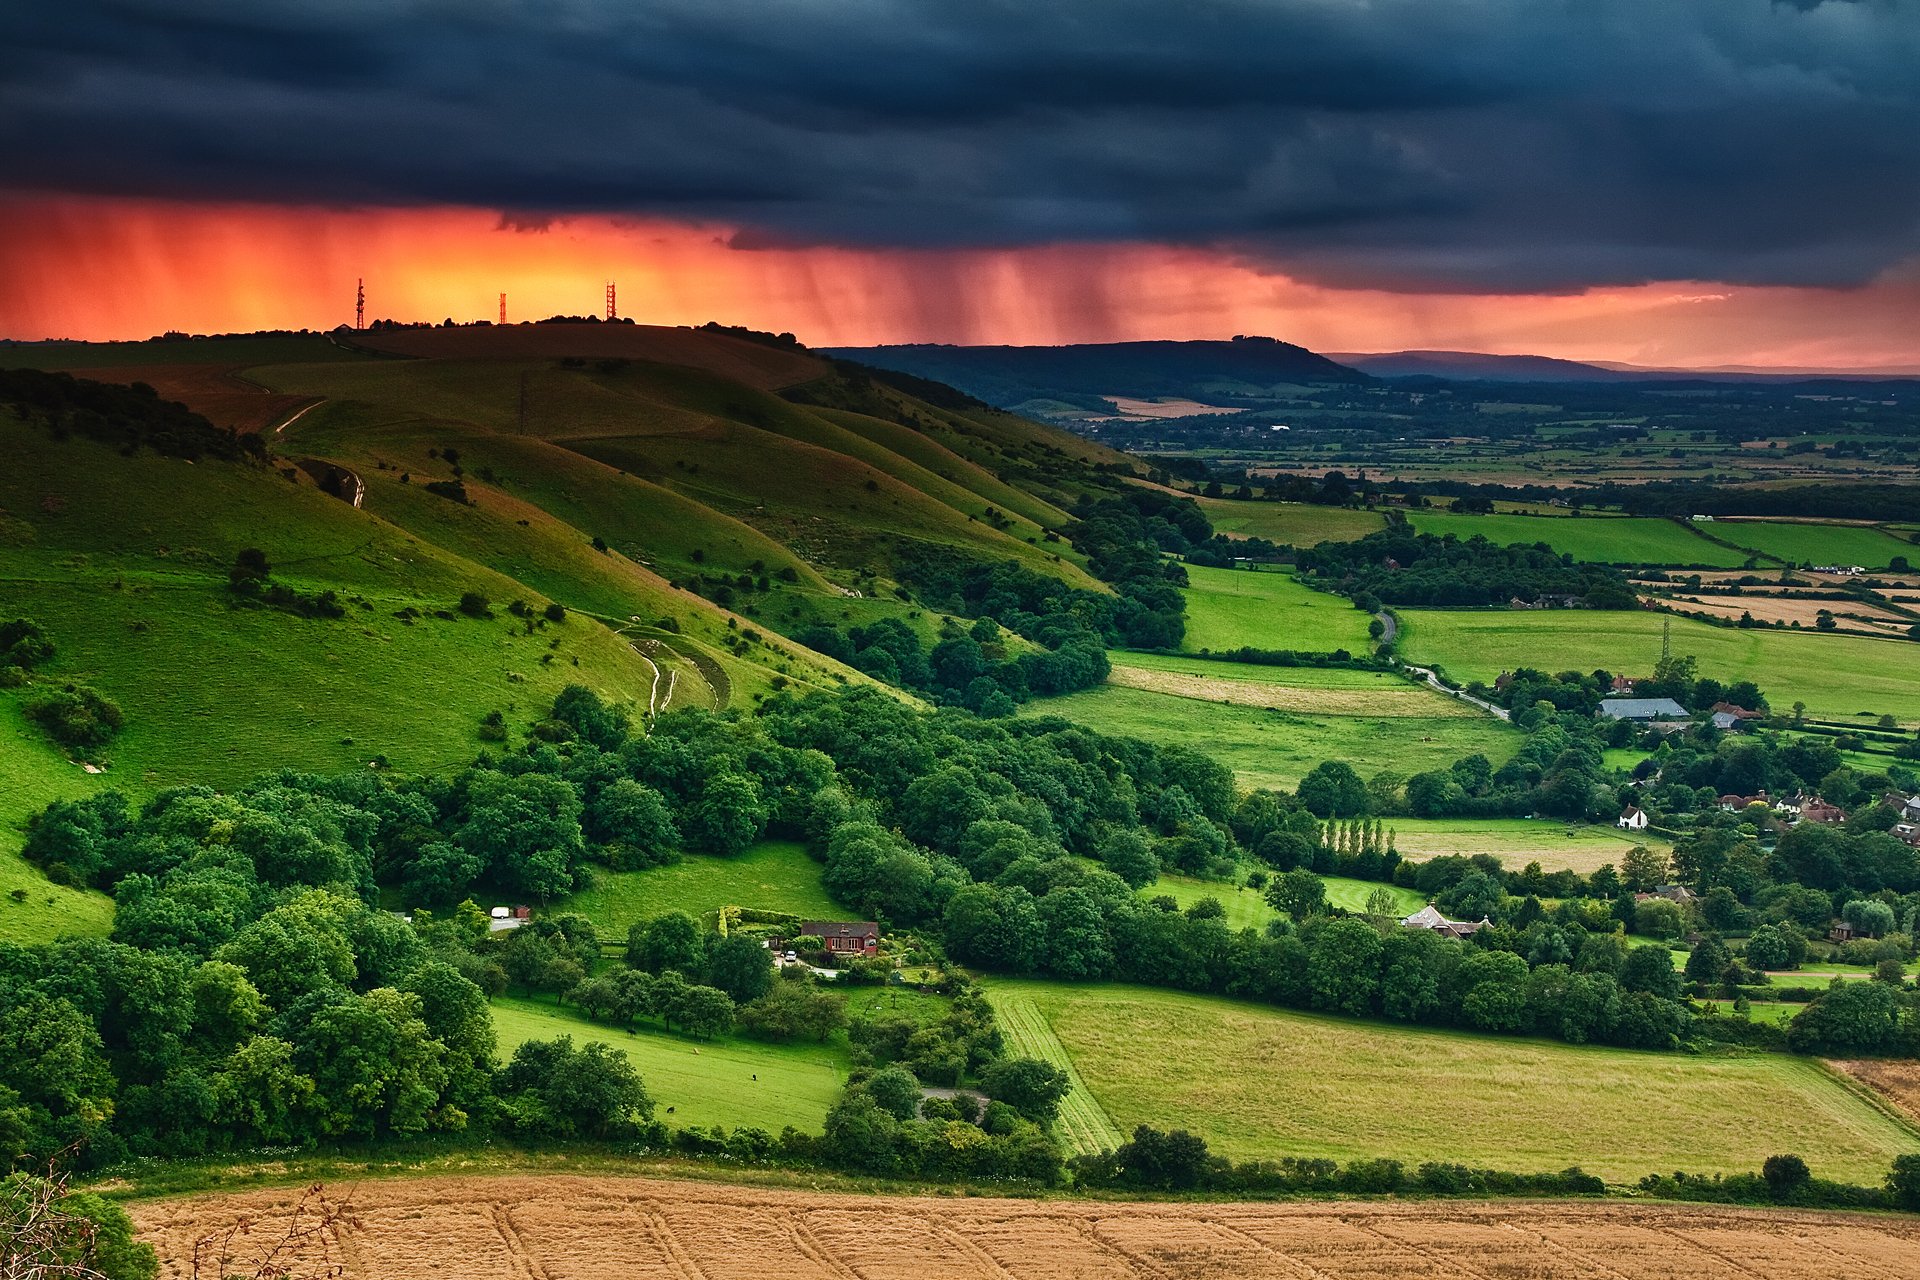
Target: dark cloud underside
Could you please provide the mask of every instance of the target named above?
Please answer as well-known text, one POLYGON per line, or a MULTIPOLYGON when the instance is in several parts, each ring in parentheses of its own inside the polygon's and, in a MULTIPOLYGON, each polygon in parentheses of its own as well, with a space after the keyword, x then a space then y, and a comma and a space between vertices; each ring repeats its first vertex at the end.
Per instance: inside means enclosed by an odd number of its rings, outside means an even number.
POLYGON ((1386 287, 1552 290, 1677 277, 1788 284, 1855 284, 1920 251, 1920 8, 1905 0, 1779 4, 1758 0, 1024 0, 784 0, 762 4, 696 0, 335 0, 27 0, 0 8, 0 184, 45 190, 355 204, 458 203, 500 208, 519 224, 573 211, 722 219, 750 245, 971 246, 1109 239, 1224 246, 1311 280, 1386 287))

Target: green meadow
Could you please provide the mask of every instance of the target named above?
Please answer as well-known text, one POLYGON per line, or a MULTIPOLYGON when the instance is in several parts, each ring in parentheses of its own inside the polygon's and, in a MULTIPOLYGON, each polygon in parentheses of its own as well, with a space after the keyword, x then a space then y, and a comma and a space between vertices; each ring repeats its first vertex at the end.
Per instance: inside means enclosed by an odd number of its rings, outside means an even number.
POLYGON ((1815 1061, 1772 1054, 1703 1057, 1630 1051, 1343 1019, 1149 988, 993 979, 987 985, 989 998, 1045 1020, 1045 1031, 1027 1037, 1038 1046, 1056 1042, 1109 1125, 1125 1133, 1138 1124, 1185 1128, 1205 1138, 1214 1151, 1240 1160, 1303 1157, 1453 1162, 1518 1171, 1551 1171, 1577 1164, 1616 1183, 1656 1171, 1751 1172, 1771 1153, 1798 1152, 1819 1176, 1877 1183, 1894 1155, 1913 1150, 1920 1133, 1841 1082, 1815 1061))
POLYGON ((625 1053, 644 1081, 659 1118, 675 1126, 759 1127, 775 1135, 788 1124, 805 1132, 819 1132, 826 1112, 840 1094, 848 1068, 844 1043, 771 1045, 734 1036, 706 1043, 651 1030, 630 1032, 586 1019, 560 1005, 539 1000, 499 997, 491 1004, 500 1058, 505 1059, 523 1042, 571 1035, 577 1045, 599 1041, 625 1053))
POLYGON ((1256 537, 1277 543, 1305 547, 1325 541, 1352 541, 1385 528, 1384 518, 1379 512, 1303 504, 1202 497, 1195 499, 1217 532, 1231 536, 1256 537))
POLYGON ((1369 648, 1368 626, 1371 618, 1342 597, 1304 587, 1290 573, 1223 569, 1188 564, 1186 651, 1225 651, 1244 647, 1326 653, 1340 648, 1360 654, 1369 648))
MULTIPOLYGON (((1205 897, 1221 902, 1225 922, 1230 929, 1261 928, 1280 915, 1260 893, 1241 884, 1166 874, 1139 891, 1142 897, 1170 896, 1185 910, 1205 897)), ((1370 894, 1383 887, 1393 898, 1396 915, 1412 914, 1426 904, 1426 897, 1411 889, 1344 877, 1322 876, 1330 904, 1351 912, 1364 912, 1370 894)))
POLYGON ((764 841, 733 857, 686 853, 676 863, 628 873, 595 868, 589 884, 555 904, 552 912, 576 912, 588 917, 607 940, 623 939, 630 924, 678 909, 699 918, 728 904, 791 913, 814 918, 836 919, 846 910, 835 905, 821 884, 821 868, 797 842, 764 841))
POLYGON ((1892 558, 1904 556, 1911 563, 1920 563, 1920 546, 1875 527, 1783 522, 1718 520, 1709 527, 1714 536, 1796 565, 1832 564, 1857 565, 1871 569, 1885 569, 1892 558))
MULTIPOLYGON (((1812 716, 1840 720, 1890 713, 1909 727, 1920 720, 1920 646, 1900 639, 1722 627, 1673 616, 1671 623, 1673 653, 1697 657, 1700 673, 1728 683, 1753 679, 1778 710, 1803 700, 1812 716)), ((1527 666, 1549 671, 1602 669, 1634 676, 1650 675, 1660 653, 1662 631, 1669 615, 1640 611, 1408 610, 1401 611, 1401 650, 1410 661, 1441 665, 1453 679, 1492 682, 1502 671, 1527 666)))
POLYGON ((1407 517, 1417 532, 1455 536, 1463 540, 1479 535, 1498 545, 1546 543, 1556 551, 1593 563, 1740 568, 1750 557, 1744 552, 1720 545, 1674 521, 1651 517, 1606 517, 1528 516, 1516 514, 1471 515, 1448 512, 1411 512, 1407 517))

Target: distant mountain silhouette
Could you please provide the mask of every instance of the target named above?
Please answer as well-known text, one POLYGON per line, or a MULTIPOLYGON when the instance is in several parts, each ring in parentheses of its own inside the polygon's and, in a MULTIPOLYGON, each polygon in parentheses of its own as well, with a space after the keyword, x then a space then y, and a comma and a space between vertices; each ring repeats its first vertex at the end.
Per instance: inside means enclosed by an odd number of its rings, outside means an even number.
POLYGON ((943 382, 997 406, 1010 407, 1037 400, 1058 400, 1094 409, 1102 397, 1176 397, 1218 402, 1221 396, 1254 396, 1275 385, 1360 383, 1368 376, 1304 348, 1266 337, 1237 337, 1229 341, 1156 341, 1055 346, 955 346, 927 344, 825 349, 827 354, 943 382))

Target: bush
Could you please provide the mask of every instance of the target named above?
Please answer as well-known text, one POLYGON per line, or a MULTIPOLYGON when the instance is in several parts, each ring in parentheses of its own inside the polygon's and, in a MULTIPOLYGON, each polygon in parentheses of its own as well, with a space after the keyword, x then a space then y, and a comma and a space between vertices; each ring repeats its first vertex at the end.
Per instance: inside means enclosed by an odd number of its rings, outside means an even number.
POLYGON ((481 619, 487 619, 493 616, 488 598, 479 592, 470 591, 463 594, 458 603, 459 612, 469 617, 481 619))
POLYGON ((124 718, 119 706, 84 685, 69 684, 57 689, 40 693, 28 699, 24 709, 28 717, 62 747, 75 754, 88 755, 105 746, 123 728, 124 718))

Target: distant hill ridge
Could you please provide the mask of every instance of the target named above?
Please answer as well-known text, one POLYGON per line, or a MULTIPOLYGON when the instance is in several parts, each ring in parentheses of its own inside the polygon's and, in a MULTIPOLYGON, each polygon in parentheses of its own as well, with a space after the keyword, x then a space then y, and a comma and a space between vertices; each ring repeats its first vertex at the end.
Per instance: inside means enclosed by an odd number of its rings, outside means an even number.
POLYGON ((1241 389, 1248 391, 1289 384, 1353 384, 1367 381, 1367 375, 1300 346, 1270 338, 1242 336, 1228 341, 1152 341, 1054 346, 955 346, 928 344, 826 349, 823 353, 946 383, 997 406, 1008 407, 1035 400, 1063 399, 1071 403, 1093 397, 1183 397, 1241 389))

